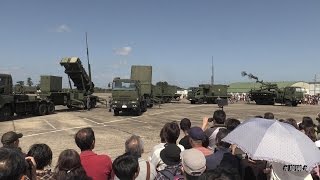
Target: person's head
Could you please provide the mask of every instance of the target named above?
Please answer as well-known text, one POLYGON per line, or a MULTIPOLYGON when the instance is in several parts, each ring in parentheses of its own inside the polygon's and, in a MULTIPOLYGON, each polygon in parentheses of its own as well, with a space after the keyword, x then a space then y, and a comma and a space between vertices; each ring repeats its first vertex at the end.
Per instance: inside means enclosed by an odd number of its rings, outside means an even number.
POLYGON ((184 172, 188 180, 189 178, 190 180, 190 176, 193 177, 198 177, 203 174, 206 169, 206 159, 203 153, 200 151, 196 149, 189 149, 182 152, 181 151, 181 156, 183 172, 184 172))
POLYGON ((187 118, 183 118, 180 122, 180 129, 185 132, 189 130, 191 126, 191 121, 187 118))
POLYGON ((199 147, 203 146, 203 142, 206 140, 206 136, 203 130, 199 127, 195 127, 197 126, 190 128, 189 133, 188 131, 189 135, 189 140, 192 147, 199 147))
POLYGON ((166 123, 164 126, 163 133, 165 140, 167 143, 171 143, 176 144, 176 142, 179 137, 180 133, 180 129, 178 124, 176 123, 178 122, 172 121, 174 122, 166 123))
POLYGON ((164 149, 160 152, 160 157, 165 164, 169 166, 174 165, 176 165, 180 163, 180 157, 181 149, 175 144, 166 144, 164 149))
POLYGON ((287 119, 283 122, 291 125, 297 129, 299 129, 299 128, 295 119, 291 118, 289 118, 287 119))
POLYGON ((95 137, 93 129, 89 127, 81 129, 76 133, 75 137, 75 141, 77 145, 80 149, 81 151, 90 150, 94 149, 95 143, 95 137))
POLYGON ((223 138, 227 136, 230 131, 225 128, 220 128, 216 136, 216 142, 217 146, 220 146, 225 148, 229 148, 231 144, 230 144, 226 142, 222 141, 223 138))
POLYGON ((206 148, 208 148, 210 144, 210 141, 208 136, 206 134, 204 138, 202 141, 202 146, 206 148))
POLYGON ((20 180, 21 178, 24 174, 26 170, 26 161, 21 152, 15 149, 9 148, 0 148, 0 179, 7 180, 20 180))
POLYGON ((45 168, 46 166, 51 165, 52 159, 52 152, 49 146, 45 144, 35 144, 31 146, 29 151, 28 151, 27 155, 33 157, 35 160, 36 164, 36 168, 39 170, 41 170, 45 168))
POLYGON ((87 177, 86 173, 83 167, 82 166, 79 154, 78 153, 78 152, 72 149, 68 149, 63 151, 62 151, 59 156, 57 164, 55 168, 55 179, 58 180, 63 180, 82 179, 89 179, 91 178, 87 177))
POLYGON ((132 180, 136 178, 138 176, 139 172, 139 164, 137 158, 133 156, 126 154, 124 154, 119 156, 113 161, 112 166, 112 168, 116 176, 121 180, 132 180))
POLYGON ((274 114, 270 112, 266 112, 264 115, 264 119, 274 119, 274 114))
POLYGON ((241 180, 241 179, 240 175, 237 169, 233 168, 225 168, 219 167, 213 170, 207 171, 204 175, 203 179, 213 180, 241 180))
POLYGON ((24 134, 13 132, 15 131, 9 131, 2 135, 1 141, 3 145, 3 147, 14 148, 18 148, 19 146, 19 140, 23 135, 24 134))
POLYGON ((225 123, 226 124, 226 128, 230 131, 234 130, 237 126, 241 124, 242 123, 238 120, 233 118, 228 118, 225 123))
POLYGON ((219 124, 224 124, 226 119, 226 113, 222 110, 217 110, 215 111, 214 112, 213 117, 214 123, 219 124))
POLYGON ((128 139, 126 140, 125 145, 125 151, 126 153, 131 155, 137 158, 140 158, 142 154, 144 151, 144 145, 142 140, 140 136, 133 135, 128 139))
POLYGON ((313 142, 317 141, 316 132, 314 127, 306 127, 304 128, 304 132, 313 142))
POLYGON ((306 116, 305 115, 302 119, 301 125, 302 123, 304 128, 311 127, 315 127, 315 125, 311 117, 306 116))

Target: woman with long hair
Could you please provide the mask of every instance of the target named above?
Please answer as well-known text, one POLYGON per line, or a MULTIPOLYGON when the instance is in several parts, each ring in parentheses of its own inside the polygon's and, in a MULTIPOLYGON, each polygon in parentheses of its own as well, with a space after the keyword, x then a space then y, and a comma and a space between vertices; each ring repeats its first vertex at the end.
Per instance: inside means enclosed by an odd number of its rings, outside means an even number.
POLYGON ((55 173, 54 178, 57 180, 91 180, 91 178, 87 176, 85 171, 81 164, 80 156, 79 156, 78 152, 72 149, 68 149, 63 151, 60 153, 57 164, 55 168, 55 173))

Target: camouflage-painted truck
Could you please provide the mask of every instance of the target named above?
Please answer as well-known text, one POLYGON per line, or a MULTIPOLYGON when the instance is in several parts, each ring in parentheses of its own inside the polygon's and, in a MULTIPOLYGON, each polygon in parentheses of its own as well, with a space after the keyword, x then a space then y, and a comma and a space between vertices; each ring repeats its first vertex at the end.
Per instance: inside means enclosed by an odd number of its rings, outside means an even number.
POLYGON ((279 88, 277 84, 273 83, 265 82, 263 80, 259 80, 259 78, 250 73, 248 75, 244 70, 241 74, 244 78, 244 76, 248 76, 249 79, 254 79, 257 83, 261 84, 260 88, 255 89, 251 89, 249 92, 249 97, 251 101, 255 101, 257 105, 273 105, 277 103, 283 104, 287 106, 296 106, 302 102, 304 95, 303 96, 303 91, 301 87, 296 87, 288 86, 283 88, 279 88))
POLYGON ((181 95, 179 94, 177 94, 177 86, 170 85, 166 82, 160 82, 162 81, 158 82, 157 82, 155 86, 152 87, 152 96, 161 100, 161 103, 167 103, 172 101, 173 100, 178 100, 181 95))
POLYGON ((13 88, 12 77, 10 74, 0 74, 0 121, 2 120, 6 120, 12 117, 16 114, 17 115, 25 115, 27 114, 42 115, 54 113, 55 109, 53 102, 49 99, 45 98, 40 98, 39 96, 35 95, 18 94, 13 92, 13 88))
POLYGON ((114 111, 114 115, 117 116, 122 112, 129 112, 134 113, 139 116, 143 112, 147 111, 147 107, 153 107, 152 96, 152 83, 151 85, 152 77, 152 66, 131 66, 131 79, 126 79, 114 78, 112 86, 112 96, 111 107, 114 111))
MULTIPOLYGON (((55 105, 61 105, 66 106, 69 108, 92 108, 96 107, 97 100, 99 100, 97 96, 93 95, 94 89, 94 84, 91 80, 91 76, 87 74, 79 58, 77 57, 67 57, 60 60, 60 65, 65 68, 65 72, 68 76, 69 84, 70 88, 67 92, 62 90, 62 77, 56 76, 49 76, 47 75, 41 76, 40 83, 40 89, 41 91, 40 96, 50 99, 55 105), (71 81, 74 83, 75 88, 73 88, 71 81)), ((89 73, 90 75, 90 68, 89 66, 89 73)))
POLYGON ((208 84, 202 84, 198 86, 200 87, 193 87, 189 89, 187 98, 191 103, 192 104, 196 104, 196 103, 200 104, 204 103, 213 104, 217 103, 217 99, 223 99, 227 100, 230 96, 227 92, 228 86, 226 85, 222 85, 216 84, 212 85, 208 84))

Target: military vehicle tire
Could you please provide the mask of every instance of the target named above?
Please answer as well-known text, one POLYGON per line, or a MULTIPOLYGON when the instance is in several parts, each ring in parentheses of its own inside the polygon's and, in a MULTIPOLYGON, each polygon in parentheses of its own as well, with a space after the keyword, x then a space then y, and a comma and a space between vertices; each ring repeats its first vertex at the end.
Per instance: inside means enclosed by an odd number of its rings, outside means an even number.
POLYGON ((296 102, 292 102, 292 106, 297 106, 299 104, 296 102))
POLYGON ((142 113, 141 108, 138 108, 135 113, 136 113, 137 116, 140 116, 142 113))
POLYGON ((45 103, 41 103, 38 108, 37 113, 39 116, 42 116, 46 114, 47 112, 47 107, 45 103))
POLYGON ((92 99, 91 102, 91 108, 95 108, 96 106, 96 99, 92 99))
POLYGON ((11 108, 7 105, 3 107, 1 111, 0 109, 0 121, 4 120, 8 120, 10 117, 11 116, 13 115, 11 108))
POLYGON ((143 112, 146 112, 147 110, 147 105, 143 106, 144 107, 140 110, 143 112))
POLYGON ((119 110, 115 109, 114 110, 114 116, 119 116, 119 110))
POLYGON ((47 106, 47 114, 51 114, 54 113, 55 109, 55 106, 53 102, 49 102, 47 106))
POLYGON ((286 106, 292 106, 293 105, 291 101, 290 100, 286 100, 285 103, 286 106))

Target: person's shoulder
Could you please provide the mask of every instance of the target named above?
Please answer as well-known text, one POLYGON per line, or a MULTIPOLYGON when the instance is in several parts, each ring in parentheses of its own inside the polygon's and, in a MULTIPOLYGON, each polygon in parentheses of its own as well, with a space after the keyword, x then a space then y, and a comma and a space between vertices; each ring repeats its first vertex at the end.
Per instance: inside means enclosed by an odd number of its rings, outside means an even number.
POLYGON ((181 149, 179 150, 184 151, 185 149, 183 145, 179 144, 176 145, 181 149))
POLYGON ((106 161, 111 162, 111 160, 110 156, 109 156, 106 154, 100 154, 96 156, 98 157, 97 158, 101 160, 102 161, 106 161))

